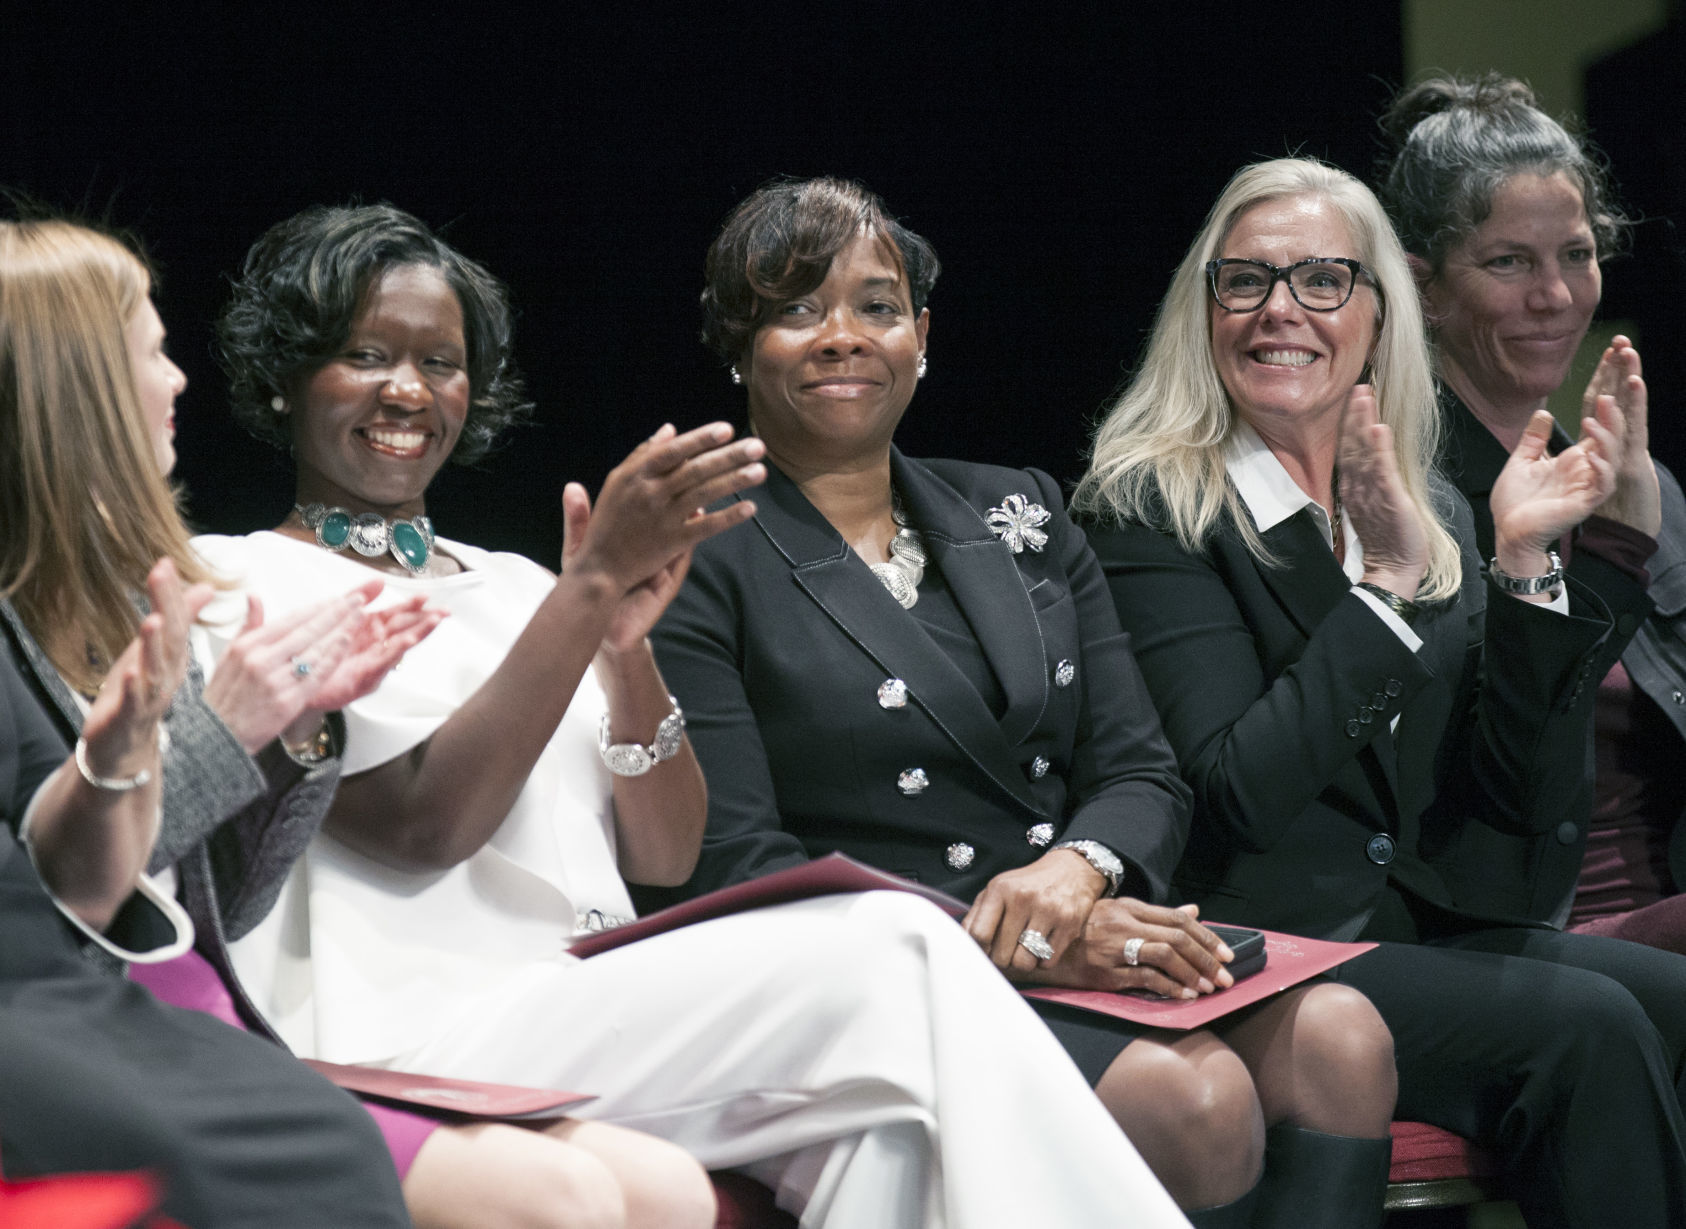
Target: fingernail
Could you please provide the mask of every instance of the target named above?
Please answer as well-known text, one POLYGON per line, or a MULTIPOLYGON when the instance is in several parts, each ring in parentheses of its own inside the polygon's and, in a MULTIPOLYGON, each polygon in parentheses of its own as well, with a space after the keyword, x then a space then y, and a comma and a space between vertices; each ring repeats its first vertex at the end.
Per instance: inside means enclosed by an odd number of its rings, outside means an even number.
POLYGON ((1179 991, 1179 997, 1186 1000, 1191 1000, 1199 997, 1199 993, 1195 989, 1184 986, 1179 991))
POLYGON ((1220 942, 1217 952, 1220 959, 1227 961, 1233 960, 1234 954, 1227 944, 1220 942))
POLYGON ((1198 985, 1200 992, 1210 994, 1216 989, 1212 981, 1203 976, 1199 980, 1198 985))
POLYGON ((1234 976, 1227 970, 1220 970, 1217 976, 1217 981, 1219 985, 1226 988, 1234 984, 1234 976))

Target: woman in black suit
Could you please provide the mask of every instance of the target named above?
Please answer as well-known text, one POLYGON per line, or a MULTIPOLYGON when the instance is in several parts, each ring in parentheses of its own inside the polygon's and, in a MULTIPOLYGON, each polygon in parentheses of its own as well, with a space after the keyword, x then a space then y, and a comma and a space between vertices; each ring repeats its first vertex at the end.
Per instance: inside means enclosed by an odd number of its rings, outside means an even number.
POLYGON ((1531 1224, 1677 1225, 1686 1213, 1686 1164, 1676 1080, 1686 1048, 1686 962, 1663 952, 1521 926, 1469 907, 1448 884, 1446 853, 1469 824, 1523 832, 1556 816, 1554 800, 1579 787, 1592 694, 1583 669, 1611 633, 1610 612, 1591 595, 1565 589, 1544 548, 1609 496, 1624 442, 1617 412, 1588 423, 1581 444, 1549 456, 1549 415, 1534 418, 1492 492, 1495 551, 1484 577, 1466 504, 1431 468, 1438 425, 1420 314, 1404 256, 1373 195, 1347 174, 1311 161, 1283 160, 1249 167, 1232 180, 1176 273, 1138 375, 1104 422, 1077 500, 1195 804, 1191 841, 1174 879, 1185 899, 1259 924, 1325 938, 1380 940, 1382 946, 1336 972, 1372 999, 1396 1036, 1401 1113, 1472 1136, 1500 1153, 1531 1224))
MULTIPOLYGON (((1062 511, 1059 487, 1040 472, 903 457, 891 440, 925 367, 935 254, 857 184, 825 179, 770 185, 737 207, 709 252, 704 334, 747 391, 750 425, 767 445, 768 476, 751 526, 698 546, 687 581, 653 636, 663 673, 684 704, 692 739, 709 781, 708 827, 699 869, 685 890, 706 891, 837 850, 973 901, 965 926, 1011 978, 1044 984, 1146 989, 1192 998, 1229 983, 1227 949, 1188 911, 1159 906, 1186 833, 1186 799, 1090 550, 1062 511)), ((1169 1037, 1050 1007, 1043 1014, 1162 1181, 1198 1224, 1378 1224, 1393 1094, 1390 1041, 1368 1003, 1327 983, 1291 992, 1209 1030, 1169 1037), (1252 1203, 1268 1124, 1271 1148, 1255 1220, 1252 1203)))

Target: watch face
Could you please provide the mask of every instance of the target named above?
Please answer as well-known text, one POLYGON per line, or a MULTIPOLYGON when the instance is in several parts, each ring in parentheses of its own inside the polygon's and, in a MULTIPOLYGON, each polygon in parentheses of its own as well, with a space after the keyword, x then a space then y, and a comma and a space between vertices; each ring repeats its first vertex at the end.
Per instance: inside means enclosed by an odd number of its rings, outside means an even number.
POLYGON ((628 743, 611 745, 604 753, 603 758, 612 772, 617 775, 630 777, 643 775, 652 768, 653 761, 648 751, 638 744, 628 743))

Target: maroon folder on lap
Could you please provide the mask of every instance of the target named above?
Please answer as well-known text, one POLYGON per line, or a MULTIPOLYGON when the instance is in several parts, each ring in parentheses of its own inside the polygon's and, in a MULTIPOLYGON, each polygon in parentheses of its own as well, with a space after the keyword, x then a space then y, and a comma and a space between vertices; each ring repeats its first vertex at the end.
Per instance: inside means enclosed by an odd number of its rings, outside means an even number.
POLYGON ((563 1117, 567 1108, 594 1099, 593 1095, 565 1091, 540 1089, 416 1074, 402 1071, 305 1059, 304 1063, 341 1088, 407 1108, 418 1108, 489 1119, 538 1119, 563 1117))
POLYGON ((583 959, 665 931, 757 908, 820 896, 878 890, 907 891, 933 902, 956 919, 963 916, 968 906, 945 893, 868 866, 840 853, 832 853, 798 866, 784 869, 686 901, 617 927, 575 938, 568 950, 583 959))
POLYGON ((1177 1030, 1197 1029, 1234 1011, 1249 1006, 1330 969, 1375 947, 1375 942, 1351 943, 1317 940, 1265 930, 1267 963, 1260 971, 1228 987, 1193 1000, 1164 999, 1151 995, 1029 986, 1020 990, 1025 996, 1120 1018, 1147 1026, 1177 1030))
MULTIPOLYGON (((712 892, 615 928, 575 938, 568 950, 583 959, 673 929, 756 908, 819 896, 876 890, 905 891, 926 898, 958 920, 968 906, 946 893, 862 864, 844 854, 833 853, 804 864, 712 892)), ((1313 977, 1375 947, 1375 943, 1339 943, 1265 931, 1268 959, 1264 969, 1232 986, 1192 1001, 1163 999, 1139 994, 1043 987, 1020 987, 1024 995, 1124 1019, 1148 1026, 1179 1030, 1194 1029, 1313 977)))

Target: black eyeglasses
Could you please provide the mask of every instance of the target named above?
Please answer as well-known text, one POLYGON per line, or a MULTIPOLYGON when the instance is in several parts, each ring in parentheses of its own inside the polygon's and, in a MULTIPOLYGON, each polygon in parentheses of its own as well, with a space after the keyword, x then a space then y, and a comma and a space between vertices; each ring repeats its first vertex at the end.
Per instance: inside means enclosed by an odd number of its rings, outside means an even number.
POLYGON ((1361 262, 1348 258, 1311 257, 1282 268, 1266 262, 1234 258, 1220 258, 1209 261, 1205 266, 1210 292, 1218 306, 1231 313, 1245 313, 1258 310, 1264 305, 1277 281, 1286 281, 1295 300, 1306 310, 1320 312, 1336 311, 1348 302, 1360 277, 1375 282, 1361 262))

